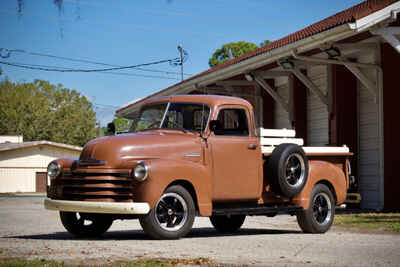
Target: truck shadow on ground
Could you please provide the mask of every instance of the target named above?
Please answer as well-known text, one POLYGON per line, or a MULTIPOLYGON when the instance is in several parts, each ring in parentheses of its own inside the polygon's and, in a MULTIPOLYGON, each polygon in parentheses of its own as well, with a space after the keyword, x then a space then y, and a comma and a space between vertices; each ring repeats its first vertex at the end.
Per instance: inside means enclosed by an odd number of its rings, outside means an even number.
MULTIPOLYGON (((71 234, 67 232, 58 232, 46 234, 31 235, 11 236, 4 236, 0 238, 32 239, 35 240, 86 240, 84 241, 96 240, 153 240, 148 236, 141 230, 124 230, 122 231, 110 231, 106 233, 102 236, 97 238, 82 238, 76 237, 71 234)), ((202 228, 195 228, 186 236, 182 239, 209 238, 215 237, 242 236, 263 235, 292 234, 301 234, 301 231, 291 230, 263 229, 244 228, 234 233, 222 233, 216 232, 214 228, 208 227, 202 228)))

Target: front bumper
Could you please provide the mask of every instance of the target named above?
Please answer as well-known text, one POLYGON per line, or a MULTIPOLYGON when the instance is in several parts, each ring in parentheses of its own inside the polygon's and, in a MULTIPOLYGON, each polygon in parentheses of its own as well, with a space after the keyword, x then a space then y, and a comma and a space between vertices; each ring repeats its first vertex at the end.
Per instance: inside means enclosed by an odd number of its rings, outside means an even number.
POLYGON ((146 214, 150 211, 150 207, 148 203, 142 202, 138 202, 134 203, 130 202, 129 203, 115 202, 103 202, 81 201, 55 200, 47 198, 44 201, 44 205, 46 209, 50 210, 54 210, 74 212, 96 213, 117 214, 146 214))

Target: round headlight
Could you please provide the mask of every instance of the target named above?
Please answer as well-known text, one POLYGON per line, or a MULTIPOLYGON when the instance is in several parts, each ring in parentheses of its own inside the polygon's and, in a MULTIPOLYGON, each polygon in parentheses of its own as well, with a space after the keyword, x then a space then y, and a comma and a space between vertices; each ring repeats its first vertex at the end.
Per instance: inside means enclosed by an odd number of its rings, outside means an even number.
POLYGON ((54 179, 59 175, 61 171, 61 167, 59 163, 55 161, 53 161, 48 165, 47 172, 47 173, 50 179, 54 179))
POLYGON ((135 167, 133 171, 134 178, 139 181, 143 181, 147 179, 148 175, 148 168, 146 164, 142 162, 139 162, 135 167))

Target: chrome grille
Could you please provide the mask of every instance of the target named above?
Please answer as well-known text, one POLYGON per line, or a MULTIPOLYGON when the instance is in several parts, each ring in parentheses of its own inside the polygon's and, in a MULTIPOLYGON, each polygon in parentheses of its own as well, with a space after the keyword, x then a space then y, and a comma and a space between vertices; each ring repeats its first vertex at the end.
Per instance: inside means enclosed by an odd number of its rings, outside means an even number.
POLYGON ((58 189, 62 199, 70 200, 91 201, 122 202, 131 202, 133 197, 132 190, 132 180, 127 173, 64 173, 62 177, 57 182, 56 187, 62 189, 58 189))

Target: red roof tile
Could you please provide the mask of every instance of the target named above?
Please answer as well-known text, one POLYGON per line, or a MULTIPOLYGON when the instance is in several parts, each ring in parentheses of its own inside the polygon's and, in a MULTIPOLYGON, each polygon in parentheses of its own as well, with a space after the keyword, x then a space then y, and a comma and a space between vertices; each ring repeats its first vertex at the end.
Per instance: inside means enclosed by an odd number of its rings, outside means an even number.
MULTIPOLYGON (((163 92, 183 83, 235 64, 253 57, 283 46, 290 44, 330 29, 342 25, 346 23, 350 23, 369 15, 386 7, 400 0, 366 0, 366 1, 331 16, 325 19, 311 25, 305 28, 273 42, 267 44, 267 45, 238 57, 225 62, 215 67, 209 69, 171 86, 147 97, 143 98, 141 102, 152 97, 158 93, 163 92)), ((117 113, 136 103, 123 107, 116 111, 117 113)))

